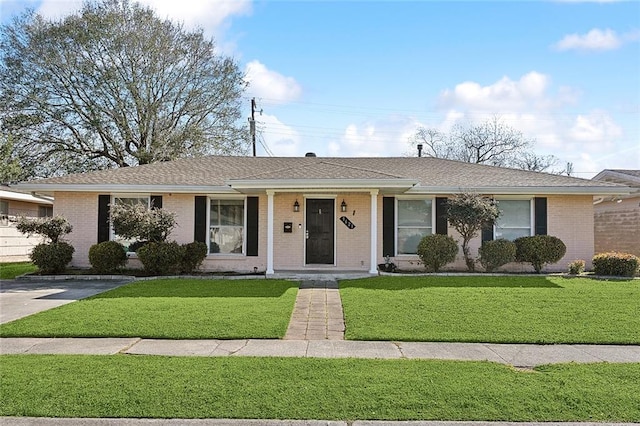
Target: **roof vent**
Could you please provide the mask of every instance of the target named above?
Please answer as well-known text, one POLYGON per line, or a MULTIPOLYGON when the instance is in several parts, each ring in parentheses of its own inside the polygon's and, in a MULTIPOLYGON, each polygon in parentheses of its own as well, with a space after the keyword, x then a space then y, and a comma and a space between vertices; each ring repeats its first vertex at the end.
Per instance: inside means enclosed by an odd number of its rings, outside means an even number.
POLYGON ((307 152, 305 155, 305 157, 316 157, 316 154, 313 152, 307 152))

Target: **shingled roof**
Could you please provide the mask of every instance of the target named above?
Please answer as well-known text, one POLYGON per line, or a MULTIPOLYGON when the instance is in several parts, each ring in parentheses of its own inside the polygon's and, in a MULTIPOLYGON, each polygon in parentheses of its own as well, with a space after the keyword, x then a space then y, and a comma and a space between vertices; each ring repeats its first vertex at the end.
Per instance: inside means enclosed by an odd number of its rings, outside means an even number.
POLYGON ((146 165, 63 176, 28 182, 20 185, 22 189, 41 192, 106 190, 119 191, 148 190, 182 192, 231 191, 246 187, 269 189, 275 186, 281 188, 288 187, 331 188, 336 187, 405 188, 401 191, 438 193, 465 190, 487 191, 487 193, 504 193, 517 191, 572 193, 598 194, 624 192, 626 187, 611 183, 550 174, 426 157, 376 157, 372 158, 352 157, 265 157, 207 156, 146 165))

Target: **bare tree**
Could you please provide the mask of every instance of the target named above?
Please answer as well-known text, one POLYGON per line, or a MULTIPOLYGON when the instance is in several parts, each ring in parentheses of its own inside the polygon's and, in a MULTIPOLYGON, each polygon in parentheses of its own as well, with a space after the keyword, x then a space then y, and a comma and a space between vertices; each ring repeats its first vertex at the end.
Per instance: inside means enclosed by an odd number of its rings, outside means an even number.
POLYGON ((158 18, 151 9, 126 0, 101 0, 85 3, 80 11, 59 21, 49 21, 30 11, 2 29, 0 45, 0 118, 3 129, 17 136, 17 151, 49 166, 39 174, 47 174, 62 168, 62 172, 127 166, 168 160, 186 156, 217 153, 232 154, 245 152, 247 147, 245 133, 239 126, 241 96, 246 86, 242 73, 234 60, 216 55, 214 41, 205 39, 202 30, 188 32, 181 25, 158 18))
POLYGON ((425 148, 425 155, 440 158, 445 158, 474 163, 479 163, 537 171, 544 171, 556 164, 557 160, 554 156, 540 156, 534 153, 531 149, 535 141, 524 137, 521 132, 502 122, 499 117, 496 116, 480 124, 468 126, 456 126, 450 134, 445 134, 435 129, 429 128, 420 128, 411 139, 412 144, 421 143, 425 148))

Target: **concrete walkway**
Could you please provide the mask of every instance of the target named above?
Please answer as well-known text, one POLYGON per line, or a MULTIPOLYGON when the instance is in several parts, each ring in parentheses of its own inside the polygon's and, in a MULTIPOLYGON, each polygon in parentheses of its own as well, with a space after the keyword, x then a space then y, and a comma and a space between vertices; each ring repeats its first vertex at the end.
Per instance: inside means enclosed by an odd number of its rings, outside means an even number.
POLYGON ((342 306, 337 281, 333 280, 304 280, 300 286, 288 328, 284 338, 286 340, 344 340, 345 325, 342 306))
POLYGON ((218 357, 233 356, 273 357, 407 359, 424 359, 490 361, 518 367, 529 368, 544 364, 576 362, 581 363, 608 362, 615 363, 640 363, 640 346, 608 345, 552 345, 423 342, 353 341, 321 340, 272 340, 264 339, 214 340, 173 340, 126 338, 0 338, 0 354, 94 354, 98 355, 121 354, 218 357))

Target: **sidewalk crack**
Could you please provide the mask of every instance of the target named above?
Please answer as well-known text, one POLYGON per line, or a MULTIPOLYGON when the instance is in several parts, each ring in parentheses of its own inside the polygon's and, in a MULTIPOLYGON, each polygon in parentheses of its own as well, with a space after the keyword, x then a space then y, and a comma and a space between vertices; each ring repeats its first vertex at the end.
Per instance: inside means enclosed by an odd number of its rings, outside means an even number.
MULTIPOLYGON (((504 364, 511 365, 511 362, 506 359, 503 357, 497 352, 492 348, 491 348, 489 344, 483 344, 483 346, 493 353, 499 358, 503 361, 504 364)), ((514 360, 517 356, 522 350, 523 349, 519 349, 519 350, 514 358, 514 360)))
POLYGON ((134 346, 142 341, 143 339, 138 337, 135 341, 128 345, 124 347, 120 350, 116 353, 118 354, 126 354, 126 352, 134 346))
POLYGON ((401 346, 401 342, 392 341, 391 343, 396 346, 396 347, 400 354, 400 358, 402 359, 406 359, 407 358, 403 351, 401 346))
POLYGON ((248 344, 250 339, 246 339, 245 338, 244 343, 241 347, 234 351, 229 351, 229 356, 234 355, 243 350, 248 344))

